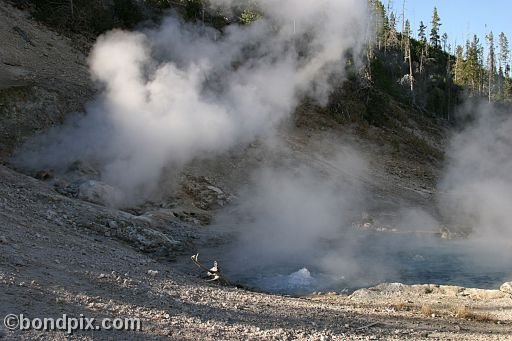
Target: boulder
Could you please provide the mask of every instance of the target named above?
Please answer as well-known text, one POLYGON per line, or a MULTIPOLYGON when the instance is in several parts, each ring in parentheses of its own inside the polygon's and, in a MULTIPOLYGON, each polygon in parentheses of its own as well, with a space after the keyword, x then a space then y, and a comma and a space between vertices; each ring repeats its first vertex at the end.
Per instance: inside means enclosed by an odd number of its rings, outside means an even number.
POLYGON ((121 201, 123 197, 121 192, 115 188, 109 185, 99 181, 93 180, 86 180, 88 181, 81 182, 78 187, 78 198, 82 200, 106 206, 114 206, 118 205, 121 201))

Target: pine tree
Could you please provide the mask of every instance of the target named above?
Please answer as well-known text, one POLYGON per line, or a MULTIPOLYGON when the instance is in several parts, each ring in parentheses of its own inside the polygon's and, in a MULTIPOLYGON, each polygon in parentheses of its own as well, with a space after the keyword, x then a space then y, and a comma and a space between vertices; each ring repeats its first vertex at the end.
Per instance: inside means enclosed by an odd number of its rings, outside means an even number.
POLYGON ((439 48, 439 40, 440 38, 439 33, 439 29, 441 25, 440 20, 440 18, 438 14, 437 7, 434 7, 432 19, 431 24, 432 24, 430 36, 430 41, 431 45, 435 48, 439 48))
POLYGON ((420 42, 421 49, 420 66, 420 73, 422 73, 423 72, 424 60, 426 56, 428 53, 428 49, 426 35, 426 27, 423 22, 424 21, 420 21, 420 24, 418 34, 418 38, 420 42))
POLYGON ((425 43, 426 43, 426 27, 423 22, 424 21, 420 21, 420 24, 418 32, 418 38, 420 42, 425 43))
POLYGON ((487 62, 488 74, 488 98, 489 104, 492 100, 493 88, 495 82, 496 66, 495 48, 493 31, 491 31, 486 37, 487 44, 488 50, 487 62))
POLYGON ((389 32, 388 21, 385 8, 382 2, 378 0, 370 0, 370 5, 373 10, 374 15, 374 19, 377 29, 377 46, 380 51, 385 46, 388 33, 389 32))
POLYGON ((448 38, 448 34, 446 32, 442 35, 441 40, 444 53, 445 52, 447 51, 448 38))
POLYGON ((510 51, 509 48, 509 44, 508 40, 506 36, 502 31, 499 36, 499 69, 503 77, 507 76, 508 78, 508 59, 510 51))
POLYGON ((411 33, 411 28, 410 21, 407 19, 405 22, 404 29, 404 33, 403 31, 404 36, 408 39, 410 39, 412 32, 411 33))
POLYGON ((466 61, 464 64, 464 76, 473 94, 481 93, 481 83, 482 79, 481 74, 482 74, 481 69, 481 54, 483 50, 480 44, 478 37, 475 34, 471 42, 468 40, 466 44, 466 61))
POLYGON ((387 46, 391 48, 395 48, 399 45, 398 34, 396 28, 396 18, 395 14, 391 11, 389 18, 389 29, 387 39, 387 46))
POLYGON ((499 99, 503 101, 506 97, 505 90, 506 79, 510 76, 509 75, 510 68, 508 64, 509 50, 509 45, 508 40, 505 34, 502 31, 499 36, 498 47, 499 47, 498 62, 498 87, 499 99))
MULTIPOLYGON (((405 45, 405 41, 403 38, 404 35, 406 30, 406 23, 405 14, 406 0, 403 0, 402 3, 402 11, 401 15, 402 23, 401 32, 402 34, 401 47, 404 54, 406 53, 405 50, 406 49, 405 45)), ((408 36, 409 38, 409 35, 408 36)))

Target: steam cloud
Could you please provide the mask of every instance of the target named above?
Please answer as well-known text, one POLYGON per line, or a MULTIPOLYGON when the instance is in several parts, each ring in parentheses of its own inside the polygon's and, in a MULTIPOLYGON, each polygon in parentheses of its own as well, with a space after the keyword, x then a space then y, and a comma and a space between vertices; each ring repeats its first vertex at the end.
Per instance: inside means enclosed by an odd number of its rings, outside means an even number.
MULTIPOLYGON (((310 270, 319 271, 332 277, 322 279, 322 285, 329 286, 334 281, 334 277, 356 275, 361 269, 362 263, 371 264, 376 268, 383 266, 377 259, 371 263, 356 259, 357 255, 364 255, 357 238, 365 238, 354 232, 351 223, 361 217, 361 209, 368 194, 367 189, 359 179, 368 174, 368 165, 361 152, 346 146, 340 152, 327 160, 334 172, 327 172, 323 169, 315 169, 314 165, 301 164, 300 166, 285 164, 256 171, 250 185, 241 192, 235 212, 231 210, 217 218, 217 223, 221 225, 237 225, 239 230, 239 237, 230 250, 223 255, 223 262, 233 278, 238 278, 270 269, 282 268, 283 274, 299 267, 306 267, 310 270)), ((259 283, 263 287, 268 289, 281 284, 273 278, 274 283, 259 283)), ((280 283, 290 290, 289 283, 280 283)))
MULTIPOLYGON (((454 135, 447 151, 448 162, 445 174, 439 186, 441 191, 440 202, 441 212, 448 222, 460 228, 473 232, 478 239, 495 240, 510 240, 512 236, 512 218, 511 214, 512 200, 512 118, 509 111, 487 104, 480 104, 473 107, 470 111, 476 118, 462 131, 454 135)), ((507 250, 512 255, 510 245, 507 250)), ((468 112, 468 107, 462 110, 468 112)))
MULTIPOLYGON (((99 38, 90 57, 91 76, 103 87, 100 96, 88 105, 86 116, 76 116, 66 124, 32 140, 18 153, 17 162, 25 168, 36 169, 46 168, 63 169, 75 160, 88 160, 100 165, 103 181, 123 191, 126 202, 137 198, 141 201, 156 190, 165 169, 177 170, 192 159, 209 157, 221 153, 238 144, 247 143, 259 136, 271 135, 276 128, 293 113, 301 96, 310 95, 323 104, 328 99, 331 75, 344 76, 346 53, 358 56, 368 33, 366 2, 357 0, 324 0, 318 1, 300 0, 261 0, 260 5, 264 17, 250 26, 229 25, 222 34, 212 28, 186 23, 174 16, 168 17, 158 29, 148 29, 141 32, 112 31, 99 38)), ((216 0, 214 4, 223 8, 238 5, 238 1, 216 0)))
POLYGON ((251 182, 251 186, 241 193, 238 208, 238 216, 246 220, 241 224, 243 232, 239 245, 245 257, 244 265, 255 263, 248 260, 253 259, 260 265, 273 262, 277 259, 290 259, 294 262, 303 263, 310 259, 315 250, 322 250, 322 242, 336 240, 343 233, 353 220, 361 215, 360 209, 365 193, 364 185, 357 178, 367 173, 367 162, 353 149, 346 147, 330 163, 341 173, 327 174, 304 164, 293 168, 285 164, 277 167, 258 170, 251 182))

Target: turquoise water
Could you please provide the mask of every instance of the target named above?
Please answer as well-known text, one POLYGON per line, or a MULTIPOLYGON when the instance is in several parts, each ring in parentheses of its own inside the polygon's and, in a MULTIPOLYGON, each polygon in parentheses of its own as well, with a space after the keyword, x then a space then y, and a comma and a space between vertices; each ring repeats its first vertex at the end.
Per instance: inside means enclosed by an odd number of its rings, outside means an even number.
POLYGON ((251 254, 252 262, 226 253, 224 257, 217 257, 223 265, 224 272, 227 277, 238 284, 259 291, 283 294, 300 295, 321 291, 351 292, 359 288, 368 287, 384 282, 400 282, 406 284, 434 284, 484 288, 497 288, 504 282, 512 279, 512 252, 492 243, 478 243, 466 241, 446 241, 433 238, 421 239, 408 236, 384 235, 375 234, 349 241, 343 239, 327 242, 323 246, 307 254, 294 255, 287 257, 278 257, 270 262, 266 261, 258 262, 258 255, 251 254), (336 257, 330 257, 326 266, 325 256, 334 253, 336 257))

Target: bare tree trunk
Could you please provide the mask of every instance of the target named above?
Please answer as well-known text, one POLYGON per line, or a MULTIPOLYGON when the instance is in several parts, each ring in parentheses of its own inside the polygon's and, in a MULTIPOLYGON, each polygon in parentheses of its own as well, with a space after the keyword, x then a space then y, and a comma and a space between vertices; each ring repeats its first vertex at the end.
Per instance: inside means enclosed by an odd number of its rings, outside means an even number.
POLYGON ((448 94, 447 109, 447 120, 450 121, 451 98, 452 85, 451 68, 451 58, 450 54, 448 54, 447 71, 447 82, 448 94))
POLYGON ((72 0, 70 0, 70 4, 71 18, 74 19, 74 1, 72 0))
POLYGON ((411 93, 414 94, 413 76, 412 59, 412 55, 411 53, 410 42, 408 47, 409 63, 409 77, 411 93))
POLYGON ((422 48, 422 50, 420 60, 420 69, 419 67, 420 74, 423 73, 423 67, 425 55, 424 50, 426 48, 422 48))
POLYGON ((488 102, 491 103, 492 84, 491 79, 492 73, 493 72, 489 71, 488 88, 488 102))
POLYGON ((402 47, 402 52, 403 50, 404 54, 407 47, 407 46, 405 43, 404 37, 405 25, 405 4, 406 0, 403 0, 402 11, 402 47))

